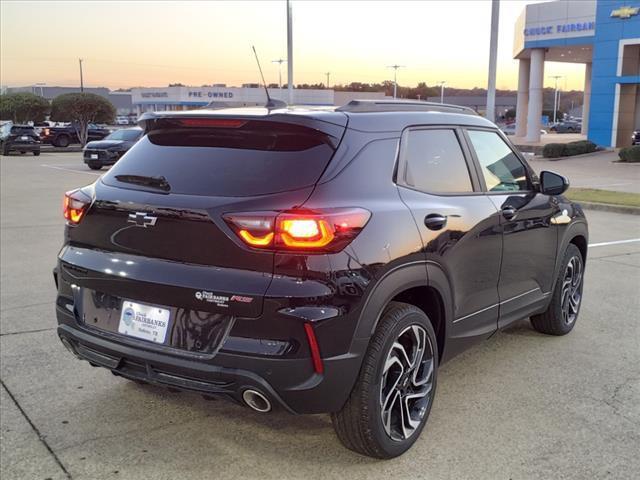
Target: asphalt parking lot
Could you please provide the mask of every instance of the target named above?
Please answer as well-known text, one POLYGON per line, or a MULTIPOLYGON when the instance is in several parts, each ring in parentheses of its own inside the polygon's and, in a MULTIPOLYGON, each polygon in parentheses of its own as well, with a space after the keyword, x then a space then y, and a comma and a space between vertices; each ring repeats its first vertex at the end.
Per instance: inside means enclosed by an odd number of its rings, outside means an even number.
POLYGON ((263 416, 224 401, 207 401, 195 394, 175 393, 159 388, 134 384, 72 357, 56 338, 54 309, 55 291, 51 271, 62 241, 63 221, 61 214, 62 192, 94 181, 97 175, 82 164, 79 153, 44 153, 40 157, 16 156, 0 158, 1 199, 0 392, 1 475, 2 479, 92 479, 311 478, 386 479, 390 478, 469 479, 592 478, 635 479, 640 468, 640 241, 608 244, 640 238, 640 217, 588 210, 591 233, 582 311, 575 330, 567 337, 547 337, 533 331, 525 319, 443 366, 431 419, 414 448, 401 458, 385 462, 358 456, 340 446, 327 416, 293 416, 282 412, 263 416))

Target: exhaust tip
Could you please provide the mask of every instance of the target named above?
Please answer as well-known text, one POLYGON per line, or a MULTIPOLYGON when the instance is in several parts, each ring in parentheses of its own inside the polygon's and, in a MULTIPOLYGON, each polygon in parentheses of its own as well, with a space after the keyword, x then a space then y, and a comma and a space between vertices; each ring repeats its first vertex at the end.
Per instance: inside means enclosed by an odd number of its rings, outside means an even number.
POLYGON ((248 389, 243 392, 242 397, 246 405, 253 410, 261 413, 265 413, 270 412, 272 408, 271 403, 265 395, 256 390, 248 389))
POLYGON ((61 342, 68 351, 73 354, 76 358, 81 359, 81 356, 80 356, 75 348, 69 340, 62 336, 59 336, 61 342))

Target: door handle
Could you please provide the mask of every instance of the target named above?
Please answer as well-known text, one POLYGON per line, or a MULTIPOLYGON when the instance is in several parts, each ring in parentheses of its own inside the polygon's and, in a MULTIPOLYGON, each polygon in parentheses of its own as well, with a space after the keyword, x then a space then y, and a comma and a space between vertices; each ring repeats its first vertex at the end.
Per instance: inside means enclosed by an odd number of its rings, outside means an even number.
POLYGON ((516 208, 515 208, 511 206, 505 206, 501 211, 502 214, 505 219, 510 220, 514 218, 516 216, 517 212, 516 208))
POLYGON ((446 225, 447 221, 447 217, 439 214, 430 214, 425 217, 424 222, 425 226, 430 230, 440 230, 446 225))

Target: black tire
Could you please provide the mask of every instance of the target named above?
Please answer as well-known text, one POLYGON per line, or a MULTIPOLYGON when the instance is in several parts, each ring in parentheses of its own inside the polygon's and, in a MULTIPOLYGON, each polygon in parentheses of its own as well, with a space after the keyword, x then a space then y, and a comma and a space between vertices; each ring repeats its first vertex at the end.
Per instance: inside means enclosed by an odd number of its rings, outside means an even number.
MULTIPOLYGON (((419 436, 427 421, 435 393, 436 387, 438 361, 437 340, 431 323, 425 312, 412 305, 392 301, 385 309, 374 334, 371 339, 357 380, 347 401, 340 411, 331 415, 332 422, 338 437, 345 447, 363 455, 383 459, 393 458, 400 455, 410 448, 419 436), (424 349, 422 357, 415 355, 416 350, 411 350, 411 357, 421 359, 414 362, 415 370, 407 369, 396 375, 397 380, 392 380, 390 375, 393 367, 388 367, 398 343, 405 343, 405 335, 413 336, 414 325, 419 332, 424 332, 424 349), (413 426, 409 438, 393 438, 393 429, 397 427, 397 421, 391 426, 392 414, 387 415, 389 422, 383 422, 383 411, 396 412, 395 420, 399 419, 394 406, 404 404, 401 389, 411 394, 410 390, 415 388, 428 389, 426 396, 408 401, 416 402, 410 408, 417 416, 408 415, 412 420, 419 423, 413 426), (415 380, 419 377, 425 382, 421 387, 415 387, 415 380), (384 398, 393 400, 384 403, 384 398)), ((400 405, 400 414, 405 413, 400 405)))
POLYGON ((549 305, 546 311, 541 314, 532 316, 531 323, 536 331, 549 335, 565 335, 573 329, 577 320, 581 304, 584 274, 584 260, 580 251, 574 244, 569 244, 565 252, 558 274, 554 291, 549 305), (574 276, 579 275, 578 281, 574 282, 574 277, 569 278, 570 274, 574 276), (579 265, 579 272, 576 273, 576 264, 579 265), (568 279, 572 282, 567 286, 568 279))
POLYGON ((53 142, 54 146, 64 148, 68 147, 70 143, 70 138, 69 136, 65 134, 61 134, 56 137, 53 142))
POLYGON ((41 150, 35 150, 37 151, 33 151, 33 155, 35 156, 39 156, 41 152, 39 151, 41 150))
POLYGON ((98 170, 102 169, 103 165, 100 163, 93 162, 89 162, 88 165, 90 169, 94 170, 98 170))

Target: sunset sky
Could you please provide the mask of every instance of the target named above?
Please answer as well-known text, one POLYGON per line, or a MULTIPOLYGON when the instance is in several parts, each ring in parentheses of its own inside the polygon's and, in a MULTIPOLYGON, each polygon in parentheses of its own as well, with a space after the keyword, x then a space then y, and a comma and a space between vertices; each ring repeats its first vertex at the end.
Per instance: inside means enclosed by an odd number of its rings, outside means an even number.
MULTIPOLYGON (((45 83, 49 85, 75 85, 79 83, 78 58, 84 58, 84 85, 116 88, 138 86, 162 86, 178 82, 190 85, 221 83, 236 85, 260 81, 250 47, 255 44, 261 59, 267 82, 278 82, 278 66, 270 61, 286 56, 286 1, 199 1, 193 2, 161 1, 57 1, 35 2, 1 0, 0 5, 0 83, 6 87, 45 83)), ((489 46, 491 1, 298 1, 293 1, 294 21, 294 83, 318 83, 327 80, 323 72, 331 71, 330 83, 377 82, 393 78, 393 73, 385 66, 396 63, 407 66, 398 75, 399 85, 414 85, 422 81, 432 86, 441 80, 456 88, 486 87, 489 46)), ((511 59, 515 20, 529 1, 503 0, 501 4, 497 87, 515 89, 517 82, 517 62, 511 59)), ((584 65, 546 63, 545 84, 552 86, 551 75, 565 75, 563 88, 582 89, 584 76, 584 65)), ((286 65, 283 65, 283 81, 286 81, 286 65)))

